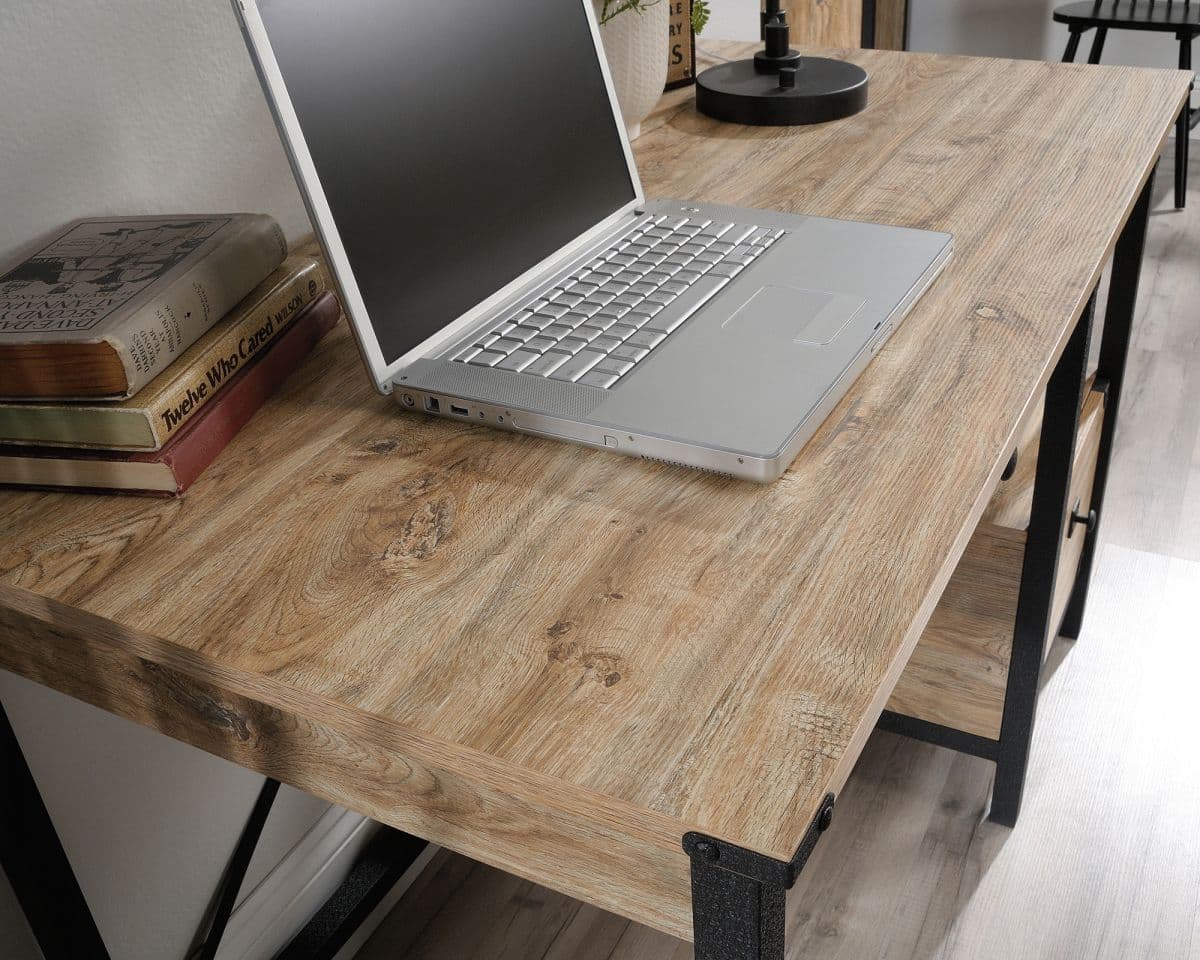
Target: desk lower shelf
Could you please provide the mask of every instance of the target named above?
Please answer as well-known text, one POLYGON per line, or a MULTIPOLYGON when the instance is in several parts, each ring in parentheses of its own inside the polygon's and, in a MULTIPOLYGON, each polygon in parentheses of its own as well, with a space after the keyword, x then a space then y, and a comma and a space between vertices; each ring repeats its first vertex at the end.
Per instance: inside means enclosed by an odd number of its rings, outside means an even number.
MULTIPOLYGON (((1012 477, 1000 485, 962 557, 886 708, 890 711, 991 739, 999 738, 1004 702, 1036 461, 1039 417, 1022 432, 1017 468, 1012 477)), ((1089 389, 1081 417, 1068 507, 1088 513, 1104 415, 1104 393, 1089 389)), ((1085 540, 1083 529, 1073 524, 1073 531, 1064 531, 1051 623, 1061 624, 1085 540)))

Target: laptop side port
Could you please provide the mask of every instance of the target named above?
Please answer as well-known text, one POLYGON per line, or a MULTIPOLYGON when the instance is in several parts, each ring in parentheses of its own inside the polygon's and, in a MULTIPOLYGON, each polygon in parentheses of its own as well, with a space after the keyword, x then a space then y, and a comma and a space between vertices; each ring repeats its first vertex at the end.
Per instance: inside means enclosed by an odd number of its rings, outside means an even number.
POLYGON ((437 397, 426 397, 425 402, 425 409, 430 412, 435 413, 440 413, 440 403, 437 397))
POLYGON ((468 408, 452 404, 450 406, 450 410, 452 414, 465 417, 469 417, 470 413, 468 408))

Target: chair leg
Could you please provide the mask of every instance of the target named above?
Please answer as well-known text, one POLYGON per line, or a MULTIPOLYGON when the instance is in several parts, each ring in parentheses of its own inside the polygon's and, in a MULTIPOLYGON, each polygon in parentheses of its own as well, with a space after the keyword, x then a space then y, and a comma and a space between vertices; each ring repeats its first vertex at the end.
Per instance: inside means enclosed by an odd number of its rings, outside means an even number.
POLYGON ((1107 27, 1098 27, 1090 51, 1088 61, 1089 64, 1099 64, 1107 33, 1107 27))
MULTIPOLYGON (((1185 208, 1190 140, 1190 94, 1180 114, 1176 126, 1175 173, 1175 208, 1181 209, 1185 208)), ((1192 38, 1190 34, 1180 34, 1179 39, 1180 44, 1179 59, 1179 69, 1191 71, 1191 54, 1192 38)))
POLYGON ((1077 52, 1080 40, 1082 34, 1082 30, 1075 27, 1069 27, 1069 37, 1063 58, 1063 62, 1073 62, 1077 52))

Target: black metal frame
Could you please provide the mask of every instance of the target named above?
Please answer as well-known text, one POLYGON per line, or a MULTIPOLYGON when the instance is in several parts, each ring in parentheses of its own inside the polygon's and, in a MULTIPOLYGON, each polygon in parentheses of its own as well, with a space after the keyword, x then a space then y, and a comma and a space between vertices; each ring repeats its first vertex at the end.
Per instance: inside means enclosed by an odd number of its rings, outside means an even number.
POLYGON ((277 955, 276 960, 332 960, 426 849, 426 841, 387 827, 378 832, 356 863, 346 880, 293 940, 277 955))
MULTIPOLYGON (((8 878, 45 960, 109 960, 109 955, 2 705, 0 707, 0 814, 0 867, 8 878)), ((293 940, 277 956, 277 960, 332 960, 428 846, 424 841, 383 825, 359 858, 346 879, 293 940)), ((215 894, 214 903, 187 955, 190 960, 212 960, 216 955, 255 850, 280 787, 279 781, 266 778, 215 894)))
POLYGON ((1107 394, 1090 510, 1096 511, 1097 521, 1088 531, 1071 595, 1060 631, 1062 636, 1073 639, 1079 636, 1087 600, 1106 491, 1116 429, 1118 424, 1148 221, 1151 202, 1153 172, 1130 217, 1129 225, 1122 233, 1115 247, 1097 371, 1097 384, 1104 383, 1107 394))
POLYGON ((1152 170, 1115 246, 1095 387, 1107 394, 1091 503, 1077 506, 1068 501, 1097 295, 1094 290, 1047 385, 1030 521, 1025 548, 1001 728, 996 740, 889 711, 883 712, 877 728, 994 761, 996 772, 989 819, 1013 827, 1019 815, 1035 721, 1041 672, 1050 639, 1056 635, 1077 639, 1085 612, 1119 413, 1155 176, 1152 170), (1063 534, 1083 524, 1086 537, 1067 608, 1060 624, 1050 623, 1063 534))
POLYGON ((696 832, 685 834, 683 848, 690 858, 695 960, 784 960, 786 892, 794 885, 821 835, 832 823, 835 796, 827 794, 791 861, 784 862, 696 832))
POLYGON ((1083 404, 1096 297, 1094 291, 1047 386, 1029 528, 1026 540, 996 764, 990 819, 1008 826, 1015 825, 1021 803, 1037 705, 1044 656, 1056 626, 1051 621, 1061 544, 1070 517, 1069 492, 1078 431, 1078 419, 1083 404))
POLYGON ((865 49, 871 49, 875 47, 876 39, 876 27, 877 7, 876 0, 862 0, 861 46, 865 49))
MULTIPOLYGON (((876 25, 878 5, 876 0, 863 0, 862 11, 861 38, 861 46, 865 49, 874 49, 877 41, 877 32, 876 25)), ((911 20, 912 0, 905 0, 903 32, 901 43, 901 50, 908 50, 911 20)))
POLYGON ((3 787, 0 791, 0 864, 8 878, 45 960, 108 960, 109 955, 5 712, 0 704, 0 770, 3 774, 3 787))
POLYGON ((201 944, 194 954, 195 960, 214 960, 235 905, 255 850, 260 839, 280 786, 278 781, 268 778, 263 785, 218 888, 215 908, 201 944))

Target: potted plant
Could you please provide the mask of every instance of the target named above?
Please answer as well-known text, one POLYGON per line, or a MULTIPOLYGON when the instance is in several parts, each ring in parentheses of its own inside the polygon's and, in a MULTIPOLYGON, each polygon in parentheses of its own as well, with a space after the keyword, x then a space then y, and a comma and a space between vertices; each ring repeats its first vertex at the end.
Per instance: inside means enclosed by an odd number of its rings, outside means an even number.
MULTIPOLYGON (((662 94, 667 81, 671 7, 673 3, 687 0, 593 0, 600 26, 601 36, 625 125, 631 141, 639 135, 642 122, 654 108, 662 94)), ((707 0, 694 0, 692 7, 692 21, 701 28, 707 19, 707 0)))

